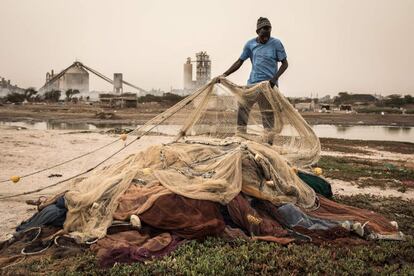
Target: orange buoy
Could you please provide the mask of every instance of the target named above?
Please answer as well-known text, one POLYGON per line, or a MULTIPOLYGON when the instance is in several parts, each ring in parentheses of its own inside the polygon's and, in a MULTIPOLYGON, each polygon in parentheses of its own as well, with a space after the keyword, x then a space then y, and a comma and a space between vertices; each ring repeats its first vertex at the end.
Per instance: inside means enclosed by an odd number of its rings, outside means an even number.
POLYGON ((321 168, 317 167, 313 169, 314 174, 318 175, 322 175, 323 172, 321 168))
POLYGON ((11 179, 10 180, 14 183, 20 182, 18 181, 22 178, 19 176, 13 176, 9 178, 11 179))
POLYGON ((124 141, 127 139, 127 134, 124 133, 120 135, 120 139, 124 141))
POLYGON ((142 169, 143 174, 145 175, 149 175, 153 173, 152 169, 150 168, 146 168, 142 169))

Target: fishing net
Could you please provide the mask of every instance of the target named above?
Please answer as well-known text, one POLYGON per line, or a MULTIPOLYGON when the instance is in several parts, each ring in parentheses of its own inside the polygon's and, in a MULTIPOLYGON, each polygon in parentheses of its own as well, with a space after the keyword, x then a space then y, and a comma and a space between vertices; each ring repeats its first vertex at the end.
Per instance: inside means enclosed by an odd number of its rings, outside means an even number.
POLYGON ((277 87, 271 88, 268 82, 262 82, 255 85, 245 86, 237 85, 222 77, 217 84, 217 78, 166 111, 135 130, 130 134, 140 136, 147 133, 154 135, 166 135, 175 137, 176 141, 188 139, 213 138, 223 138, 237 136, 250 140, 269 144, 291 164, 300 167, 315 163, 319 160, 320 146, 319 140, 312 129, 282 94, 277 87))
POLYGON ((102 238, 111 224, 115 211, 124 219, 133 214, 139 214, 147 210, 158 197, 172 192, 189 198, 207 200, 227 204, 242 191, 248 195, 277 204, 293 203, 306 209, 313 209, 315 202, 315 192, 297 176, 292 166, 306 166, 318 161, 320 150, 320 142, 310 127, 290 104, 277 88, 272 89, 266 81, 252 86, 238 86, 223 78, 218 85, 216 79, 183 100, 130 133, 138 138, 144 135, 172 137, 170 143, 153 146, 145 150, 131 155, 122 161, 101 169, 75 184, 65 195, 68 211, 64 229, 82 241, 95 237, 102 238), (133 184, 135 189, 129 189, 133 184))

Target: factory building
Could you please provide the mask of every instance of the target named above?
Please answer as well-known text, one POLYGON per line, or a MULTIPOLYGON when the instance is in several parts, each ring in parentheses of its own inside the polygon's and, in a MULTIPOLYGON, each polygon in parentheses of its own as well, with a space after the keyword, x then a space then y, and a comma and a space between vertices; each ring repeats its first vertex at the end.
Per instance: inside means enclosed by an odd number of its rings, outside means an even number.
POLYGON ((184 90, 190 90, 195 89, 207 83, 211 80, 211 61, 209 55, 204 51, 196 53, 196 58, 193 62, 189 56, 183 68, 184 70, 184 90), (196 78, 197 79, 193 80, 193 63, 195 63, 195 74, 196 78))
POLYGON ((48 91, 55 89, 56 90, 65 91, 69 89, 78 90, 82 93, 83 92, 89 92, 89 73, 83 67, 81 63, 75 62, 56 80, 50 83, 50 79, 51 80, 56 77, 53 70, 49 73, 48 71, 46 74, 46 82, 48 91))

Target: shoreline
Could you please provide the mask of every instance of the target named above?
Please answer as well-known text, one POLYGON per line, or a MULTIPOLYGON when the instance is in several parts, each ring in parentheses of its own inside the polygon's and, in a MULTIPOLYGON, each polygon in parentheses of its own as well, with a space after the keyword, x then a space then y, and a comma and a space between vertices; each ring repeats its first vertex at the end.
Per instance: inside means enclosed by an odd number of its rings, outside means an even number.
MULTIPOLYGON (((9 122, 23 121, 28 122, 37 122, 66 123, 73 124, 80 123, 98 125, 142 125, 152 118, 166 110, 166 107, 140 105, 138 108, 113 109, 104 109, 100 107, 81 104, 55 105, 6 105, 0 106, 0 121, 9 122), (108 117, 106 119, 101 117, 108 117)), ((414 114, 388 114, 382 115, 378 114, 366 113, 349 114, 347 113, 327 113, 305 112, 300 115, 311 125, 365 126, 414 127, 414 114)))

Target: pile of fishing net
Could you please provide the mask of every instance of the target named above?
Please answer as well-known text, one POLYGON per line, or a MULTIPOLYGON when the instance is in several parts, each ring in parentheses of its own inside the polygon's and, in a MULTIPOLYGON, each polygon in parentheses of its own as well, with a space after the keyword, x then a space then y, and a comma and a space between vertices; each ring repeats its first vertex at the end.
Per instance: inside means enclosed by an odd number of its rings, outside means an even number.
POLYGON ((159 136, 170 137, 169 142, 153 146, 143 151, 131 154, 123 160, 95 171, 87 177, 73 181, 67 190, 39 206, 39 214, 57 207, 57 202, 64 202, 65 213, 61 223, 44 222, 44 214, 22 223, 20 230, 13 240, 3 244, 0 260, 8 260, 5 256, 14 250, 25 252, 41 252, 38 248, 54 247, 63 249, 68 244, 80 248, 92 244, 91 249, 97 253, 103 265, 111 265, 116 262, 127 262, 140 261, 168 254, 187 239, 200 239, 210 236, 219 236, 228 239, 239 238, 270 241, 285 244, 293 242, 316 242, 362 243, 369 239, 404 239, 396 224, 373 212, 339 204, 329 199, 331 195, 330 185, 324 179, 302 170, 318 161, 320 152, 319 140, 311 128, 277 88, 272 89, 266 81, 252 86, 238 86, 225 79, 215 80, 129 134, 138 138, 147 135, 155 139, 159 136), (35 239, 29 239, 33 249, 28 248, 24 238, 32 232, 38 233, 35 239), (41 231, 42 227, 56 227, 53 233, 41 231))

